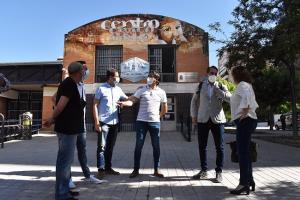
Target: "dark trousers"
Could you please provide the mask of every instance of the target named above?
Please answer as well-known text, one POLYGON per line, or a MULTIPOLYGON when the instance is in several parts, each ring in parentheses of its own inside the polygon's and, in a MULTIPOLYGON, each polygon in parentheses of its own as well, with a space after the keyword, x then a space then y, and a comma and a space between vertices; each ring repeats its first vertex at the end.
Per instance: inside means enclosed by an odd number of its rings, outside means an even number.
POLYGON ((255 130, 257 126, 257 120, 248 117, 240 121, 239 119, 235 120, 235 123, 237 127, 236 139, 237 143, 237 149, 239 157, 240 177, 240 185, 248 186, 253 180, 252 168, 252 164, 250 150, 251 135, 255 130))
POLYGON ((224 125, 222 124, 214 124, 210 118, 207 123, 198 123, 198 141, 200 158, 201 166, 201 170, 206 171, 207 171, 208 167, 207 166, 207 146, 209 131, 211 131, 213 136, 217 155, 216 158, 216 166, 215 171, 218 172, 222 172, 223 165, 224 161, 224 125))
POLYGON ((134 170, 139 170, 140 166, 140 162, 142 150, 146 136, 147 132, 149 131, 151 139, 152 146, 153 148, 154 168, 156 171, 159 167, 160 163, 160 122, 149 122, 137 121, 136 124, 136 142, 134 156, 134 170))
POLYGON ((101 128, 102 129, 101 133, 98 133, 97 152, 97 165, 98 169, 111 169, 112 165, 111 161, 112 159, 113 150, 117 137, 118 129, 118 125, 110 125, 100 122, 101 128))
POLYGON ((78 159, 84 175, 86 177, 84 178, 89 178, 91 174, 89 167, 87 163, 86 143, 86 137, 87 133, 86 131, 82 133, 80 133, 77 137, 76 147, 77 146, 78 159))

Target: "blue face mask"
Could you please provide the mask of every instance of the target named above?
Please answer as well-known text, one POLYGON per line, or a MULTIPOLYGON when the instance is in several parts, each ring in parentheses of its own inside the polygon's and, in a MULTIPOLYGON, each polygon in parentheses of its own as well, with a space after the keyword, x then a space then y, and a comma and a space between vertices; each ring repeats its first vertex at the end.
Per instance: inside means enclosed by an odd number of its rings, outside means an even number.
POLYGON ((84 76, 83 74, 82 81, 83 81, 87 80, 89 75, 89 70, 88 69, 84 71, 84 76))

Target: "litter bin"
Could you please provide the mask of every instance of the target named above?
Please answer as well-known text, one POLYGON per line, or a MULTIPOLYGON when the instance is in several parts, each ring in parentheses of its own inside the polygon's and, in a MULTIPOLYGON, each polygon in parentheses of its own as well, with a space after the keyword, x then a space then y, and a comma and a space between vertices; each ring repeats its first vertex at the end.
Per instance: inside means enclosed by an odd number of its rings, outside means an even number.
POLYGON ((20 122, 22 129, 22 139, 32 139, 32 113, 28 112, 26 112, 20 115, 20 122))

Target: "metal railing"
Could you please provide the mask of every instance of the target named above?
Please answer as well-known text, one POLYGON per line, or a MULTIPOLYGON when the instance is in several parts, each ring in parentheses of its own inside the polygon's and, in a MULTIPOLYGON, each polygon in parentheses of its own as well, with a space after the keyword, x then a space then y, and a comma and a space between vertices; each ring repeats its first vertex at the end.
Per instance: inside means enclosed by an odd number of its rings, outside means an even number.
POLYGON ((185 141, 191 142, 192 139, 191 138, 192 127, 191 118, 188 116, 184 116, 182 113, 180 116, 180 131, 185 139, 187 140, 185 141))
POLYGON ((33 124, 29 127, 30 128, 22 126, 19 120, 5 120, 4 116, 1 113, 0 116, 0 123, 1 127, 0 129, 1 133, 0 136, 1 148, 4 148, 4 142, 8 141, 12 139, 31 139, 33 134, 37 134, 41 128, 41 120, 33 120, 33 124))

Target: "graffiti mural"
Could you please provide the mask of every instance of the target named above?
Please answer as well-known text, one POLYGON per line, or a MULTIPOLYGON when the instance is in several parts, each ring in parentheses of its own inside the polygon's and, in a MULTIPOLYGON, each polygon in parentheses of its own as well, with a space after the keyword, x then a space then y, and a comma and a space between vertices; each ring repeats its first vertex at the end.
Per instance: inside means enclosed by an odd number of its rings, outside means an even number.
POLYGON ((208 54, 208 44, 207 33, 201 29, 188 23, 173 18, 156 15, 121 15, 95 21, 80 27, 68 33, 65 37, 65 51, 82 51, 88 56, 92 56, 93 46, 98 45, 123 45, 135 51, 146 49, 148 44, 176 44, 178 51, 185 52, 187 53, 199 49, 206 55, 208 54))

